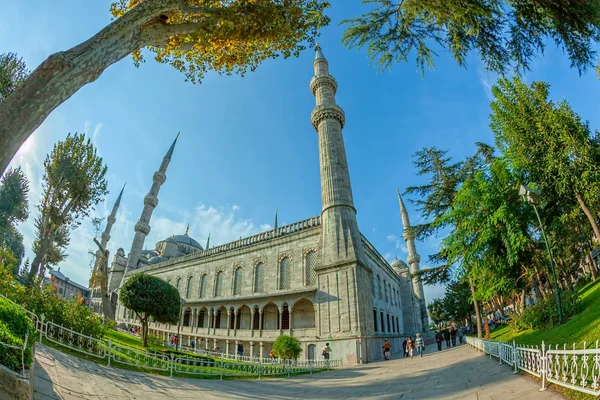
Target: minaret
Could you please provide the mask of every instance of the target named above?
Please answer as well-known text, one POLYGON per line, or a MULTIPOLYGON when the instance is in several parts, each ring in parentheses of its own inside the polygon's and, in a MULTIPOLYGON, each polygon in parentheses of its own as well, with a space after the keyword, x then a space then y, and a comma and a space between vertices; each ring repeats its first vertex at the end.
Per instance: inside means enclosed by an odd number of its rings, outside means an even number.
POLYGON ((179 134, 178 134, 164 157, 159 169, 153 176, 153 183, 149 192, 144 199, 144 207, 140 218, 135 225, 135 233, 127 263, 127 270, 136 269, 140 258, 145 239, 151 229, 149 224, 152 214, 158 203, 158 195, 161 187, 166 180, 166 172, 170 162, 179 134))
POLYGON ((362 260, 362 244, 357 224, 348 168, 342 132, 345 122, 345 115, 342 109, 336 104, 335 95, 337 88, 337 81, 329 74, 328 63, 317 43, 315 59, 313 65, 315 74, 310 83, 310 88, 316 99, 316 106, 311 115, 311 122, 318 135, 320 166, 322 205, 322 212, 321 217, 323 254, 321 259, 323 266, 334 265, 351 261, 362 260))
MULTIPOLYGON (((107 224, 104 231, 101 236, 101 248, 105 249, 111 237, 110 234, 113 225, 116 221, 116 215, 119 207, 126 184, 125 183, 117 198, 113 206, 112 212, 107 219, 107 224)), ((98 252, 100 252, 100 257, 103 257, 99 249, 96 254, 97 261, 98 259, 98 252)))
POLYGON ((205 250, 207 250, 209 248, 210 242, 210 232, 209 232, 206 244, 205 250))
MULTIPOLYGON (((316 106, 311 115, 311 122, 318 135, 322 205, 321 219, 320 254, 319 265, 315 268, 319 290, 315 300, 319 322, 317 335, 324 337, 332 337, 359 336, 371 334, 373 330, 373 319, 371 287, 372 273, 365 260, 361 235, 358 229, 342 132, 345 121, 344 111, 336 104, 335 97, 337 86, 336 80, 329 74, 328 63, 317 43, 315 58, 313 64, 315 74, 310 83, 310 89, 316 99, 316 106)), ((364 347, 361 354, 367 354, 364 347)))
MULTIPOLYGON (((403 237, 407 245, 408 255, 407 262, 409 265, 411 276, 417 274, 420 270, 420 255, 417 253, 415 244, 414 235, 411 231, 411 226, 408 214, 398 188, 397 189, 398 197, 402 222, 404 230, 403 237)), ((420 301, 422 328, 423 331, 428 331, 429 327, 426 304, 424 294, 424 290, 422 281, 416 277, 413 277, 413 285, 414 293, 419 297, 420 301)))
POLYGON ((277 229, 278 227, 278 210, 276 209, 275 217, 274 222, 274 229, 277 229))

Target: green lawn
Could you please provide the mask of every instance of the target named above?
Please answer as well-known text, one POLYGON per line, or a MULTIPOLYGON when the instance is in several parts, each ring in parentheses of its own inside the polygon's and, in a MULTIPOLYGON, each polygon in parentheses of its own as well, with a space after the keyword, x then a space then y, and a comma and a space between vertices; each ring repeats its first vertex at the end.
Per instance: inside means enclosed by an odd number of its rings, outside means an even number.
POLYGON ((490 333, 493 340, 506 341, 510 341, 514 340, 519 344, 541 345, 542 341, 548 344, 554 345, 558 344, 560 348, 566 343, 568 347, 572 347, 573 343, 576 343, 578 348, 582 348, 584 340, 588 346, 595 345, 596 340, 600 340, 600 279, 581 288, 579 292, 581 297, 581 311, 564 324, 547 330, 528 330, 517 333, 513 333, 508 326, 499 327, 490 333))

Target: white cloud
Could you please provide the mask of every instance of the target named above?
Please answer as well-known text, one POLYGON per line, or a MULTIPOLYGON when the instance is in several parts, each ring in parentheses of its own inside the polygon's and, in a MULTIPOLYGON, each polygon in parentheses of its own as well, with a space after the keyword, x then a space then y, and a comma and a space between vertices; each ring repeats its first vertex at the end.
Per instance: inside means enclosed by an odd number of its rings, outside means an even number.
POLYGON ((492 84, 490 84, 490 80, 494 80, 491 73, 484 70, 485 69, 479 68, 477 71, 481 85, 482 85, 487 97, 488 97, 488 100, 493 101, 492 88, 492 84))

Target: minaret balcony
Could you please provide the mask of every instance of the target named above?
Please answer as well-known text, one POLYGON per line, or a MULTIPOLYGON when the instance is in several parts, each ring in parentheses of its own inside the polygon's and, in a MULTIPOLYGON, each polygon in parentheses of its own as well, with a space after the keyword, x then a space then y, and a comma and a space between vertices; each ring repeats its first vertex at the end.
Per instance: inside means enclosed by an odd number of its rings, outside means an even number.
POLYGON ((343 110, 339 106, 335 105, 320 105, 315 108, 311 114, 311 120, 313 127, 317 130, 320 123, 325 120, 332 119, 338 121, 343 129, 345 122, 345 115, 343 110))
POLYGON ((330 87, 333 91, 334 96, 336 94, 338 85, 334 77, 330 76, 321 76, 319 77, 313 77, 310 82, 310 90, 314 96, 316 92, 320 87, 325 85, 330 87))
POLYGON ((149 207, 155 208, 158 204, 158 199, 156 196, 149 194, 145 196, 144 201, 144 205, 151 206, 149 207))
POLYGON ((135 225, 135 231, 138 232, 145 234, 143 235, 147 235, 149 234, 151 229, 149 225, 149 224, 146 223, 142 221, 138 221, 135 225))
POLYGON ((161 186, 166 180, 166 175, 165 173, 161 171, 158 171, 154 173, 153 178, 153 182, 159 183, 161 186))

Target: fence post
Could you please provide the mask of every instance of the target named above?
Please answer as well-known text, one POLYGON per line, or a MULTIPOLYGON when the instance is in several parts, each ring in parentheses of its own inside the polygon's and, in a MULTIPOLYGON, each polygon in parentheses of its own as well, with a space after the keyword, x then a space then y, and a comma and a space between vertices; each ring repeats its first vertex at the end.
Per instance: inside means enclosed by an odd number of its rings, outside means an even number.
POLYGON ((309 361, 309 375, 312 375, 312 371, 313 363, 310 359, 309 361))
POLYGON ((542 386, 540 390, 540 391, 544 391, 547 389, 546 384, 546 350, 545 343, 546 342, 542 341, 542 348, 541 352, 540 369, 541 369, 540 373, 542 377, 542 386))
POLYGON ((222 360, 220 363, 220 378, 221 382, 223 378, 223 372, 224 364, 222 360))
POLYGON ((44 326, 44 322, 45 316, 44 314, 41 314, 40 319, 41 317, 40 330, 40 342, 42 342, 42 338, 44 326))
POLYGON ((171 362, 169 370, 170 370, 170 377, 173 377, 174 361, 174 355, 175 354, 171 353, 170 358, 171 358, 171 362))
POLYGON ((513 353, 513 358, 514 370, 513 374, 517 374, 518 372, 518 352, 517 352, 515 340, 513 338, 513 345, 512 343, 513 353))
MULTIPOLYGON (((112 341, 113 340, 109 339, 108 344, 108 349, 107 353, 108 359, 107 358, 108 367, 112 366, 111 365, 111 353, 112 341)), ((105 350, 106 352, 106 347, 105 350)))
POLYGON ((261 378, 261 374, 263 367, 262 360, 258 366, 258 380, 262 379, 261 378))

